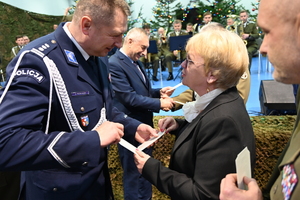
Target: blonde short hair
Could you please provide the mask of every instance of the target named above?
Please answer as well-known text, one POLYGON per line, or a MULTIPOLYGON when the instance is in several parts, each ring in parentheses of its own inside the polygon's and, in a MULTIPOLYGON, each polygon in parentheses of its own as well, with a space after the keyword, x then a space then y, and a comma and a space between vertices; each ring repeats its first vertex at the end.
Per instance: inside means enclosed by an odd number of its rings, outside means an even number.
POLYGON ((215 83, 216 87, 219 88, 227 89, 231 87, 236 86, 242 75, 246 70, 249 64, 249 60, 247 50, 245 45, 239 36, 234 33, 230 32, 225 29, 215 28, 209 28, 197 34, 190 38, 187 44, 186 48, 187 54, 191 50, 204 59, 204 66, 206 74, 211 71, 213 75, 217 77, 217 81, 215 83))

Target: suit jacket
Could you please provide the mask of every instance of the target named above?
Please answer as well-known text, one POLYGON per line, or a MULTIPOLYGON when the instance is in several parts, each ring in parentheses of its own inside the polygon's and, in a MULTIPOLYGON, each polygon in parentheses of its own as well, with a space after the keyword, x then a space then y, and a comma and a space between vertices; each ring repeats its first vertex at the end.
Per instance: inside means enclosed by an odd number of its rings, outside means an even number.
POLYGON ((218 96, 190 123, 184 120, 177 120, 180 126, 177 131, 173 133, 176 135, 176 140, 172 150, 169 168, 162 166, 160 162, 152 158, 148 159, 143 168, 142 175, 147 179, 161 191, 169 195, 173 199, 179 200, 184 199, 199 199, 203 200, 212 199, 219 199, 220 185, 221 180, 226 174, 236 172, 235 161, 237 154, 247 146, 251 154, 252 170, 255 163, 255 146, 254 135, 251 123, 243 102, 235 87, 225 91, 218 96))
MULTIPOLYGON (((24 47, 8 66, 6 71, 8 80, 12 73, 14 66, 22 52, 35 48, 40 50, 41 55, 46 55, 54 61, 64 81, 67 90, 65 95, 69 96, 73 110, 81 127, 85 132, 78 130, 71 130, 62 108, 55 89, 53 88, 52 104, 50 116, 49 132, 45 135, 49 107, 50 77, 47 69, 41 57, 31 52, 24 55, 22 60, 10 87, 0 107, 0 170, 23 170, 21 179, 22 189, 22 197, 29 199, 104 199, 109 199, 112 195, 107 163, 107 148, 101 148, 98 133, 92 130, 99 121, 102 107, 106 107, 106 120, 122 123, 127 131, 125 137, 134 137, 136 129, 140 122, 130 118, 113 107, 113 94, 108 74, 107 58, 99 58, 100 84, 100 89, 88 75, 86 70, 90 67, 77 48, 66 34, 61 24, 54 32, 32 42, 24 47)), ((4 94, 2 89, 0 95, 4 94)))
POLYGON ((118 50, 117 49, 116 53, 109 58, 110 70, 112 82, 113 89, 115 93, 114 104, 118 109, 126 114, 131 117, 149 125, 153 127, 153 112, 160 112, 160 89, 152 89, 151 84, 143 68, 143 65, 139 60, 138 63, 143 74, 146 80, 145 83, 141 73, 128 57, 118 50))

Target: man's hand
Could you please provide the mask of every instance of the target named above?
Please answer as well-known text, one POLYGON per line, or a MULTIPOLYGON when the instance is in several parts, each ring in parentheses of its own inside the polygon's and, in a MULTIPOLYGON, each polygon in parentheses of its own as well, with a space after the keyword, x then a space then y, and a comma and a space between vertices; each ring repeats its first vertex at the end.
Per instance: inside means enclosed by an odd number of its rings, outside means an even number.
POLYGON ((161 119, 159 120, 158 125, 158 126, 162 132, 163 131, 166 130, 166 132, 169 132, 177 129, 179 125, 177 123, 174 118, 170 117, 166 117, 168 118, 161 119))
POLYGON ((146 141, 153 137, 158 137, 157 131, 150 126, 145 124, 140 124, 137 129, 135 136, 136 141, 137 141, 141 143, 142 143, 146 141))
POLYGON ((161 98, 160 101, 160 106, 162 110, 167 111, 171 110, 173 107, 175 103, 174 103, 173 99, 168 97, 169 98, 161 98))
POLYGON ((173 93, 175 90, 173 87, 167 86, 169 87, 165 87, 160 90, 160 94, 161 98, 170 97, 173 93))
POLYGON ((248 190, 242 190, 237 187, 237 175, 235 174, 229 174, 224 178, 222 179, 221 183, 220 196, 220 200, 262 200, 262 194, 259 188, 255 179, 250 178, 248 177, 244 177, 243 182, 248 186, 248 190))
POLYGON ((115 144, 119 142, 121 138, 124 134, 124 126, 122 125, 123 124, 106 121, 96 128, 96 130, 98 133, 100 140, 100 145, 101 147, 105 147, 109 145, 114 143, 115 144))

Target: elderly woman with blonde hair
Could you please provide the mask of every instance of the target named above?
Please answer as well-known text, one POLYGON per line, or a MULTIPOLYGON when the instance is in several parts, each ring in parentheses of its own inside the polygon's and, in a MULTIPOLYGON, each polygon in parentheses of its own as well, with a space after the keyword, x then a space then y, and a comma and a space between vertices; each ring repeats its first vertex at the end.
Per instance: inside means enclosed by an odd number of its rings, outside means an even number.
POLYGON ((135 162, 141 174, 162 192, 167 194, 173 199, 181 200, 212 199, 219 199, 220 185, 221 180, 227 173, 236 173, 235 161, 237 154, 241 152, 246 146, 249 149, 251 157, 251 168, 253 169, 255 162, 255 144, 253 130, 249 117, 242 99, 238 93, 236 86, 240 78, 248 66, 248 57, 246 48, 242 40, 235 34, 223 29, 219 29, 211 28, 211 30, 207 30, 194 35, 188 42, 186 48, 187 54, 187 58, 182 64, 182 83, 189 87, 197 93, 196 100, 193 102, 186 103, 183 107, 185 119, 176 119, 169 117, 160 120, 158 124, 161 130, 165 130, 177 136, 171 153, 171 157, 169 167, 163 166, 161 162, 153 158, 142 152, 137 150, 135 156, 135 162))

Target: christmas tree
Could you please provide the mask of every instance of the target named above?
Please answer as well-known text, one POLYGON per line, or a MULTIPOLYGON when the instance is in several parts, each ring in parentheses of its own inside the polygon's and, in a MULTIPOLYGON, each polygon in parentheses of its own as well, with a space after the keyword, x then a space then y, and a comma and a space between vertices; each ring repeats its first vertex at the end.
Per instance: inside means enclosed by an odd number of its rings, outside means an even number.
POLYGON ((180 3, 173 7, 170 5, 176 0, 156 0, 156 4, 152 9, 154 15, 153 18, 155 19, 151 20, 150 19, 151 28, 153 29, 157 29, 160 27, 164 27, 167 32, 171 29, 174 18, 176 8, 181 5, 180 3))
MULTIPOLYGON (((142 16, 142 7, 141 7, 137 15, 138 16, 134 18, 132 15, 133 11, 132 13, 132 9, 131 11, 131 15, 128 18, 128 30, 129 30, 135 27, 135 24, 140 22, 144 22, 145 20, 142 16)), ((132 0, 126 0, 128 4, 131 7, 129 8, 133 8, 132 7, 134 3, 134 1, 132 0)))
POLYGON ((220 24, 226 25, 226 21, 227 17, 238 18, 240 10, 245 10, 245 8, 241 5, 236 5, 241 1, 239 0, 211 0, 213 1, 208 0, 202 1, 204 0, 196 0, 186 8, 181 8, 181 10, 178 10, 176 14, 177 18, 182 19, 184 25, 185 24, 189 22, 190 22, 194 24, 202 24, 203 18, 203 13, 208 12, 212 13, 213 20, 211 21, 222 23, 220 24))

